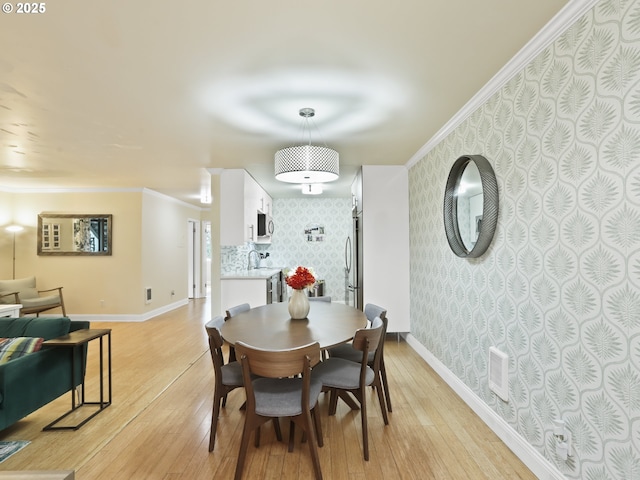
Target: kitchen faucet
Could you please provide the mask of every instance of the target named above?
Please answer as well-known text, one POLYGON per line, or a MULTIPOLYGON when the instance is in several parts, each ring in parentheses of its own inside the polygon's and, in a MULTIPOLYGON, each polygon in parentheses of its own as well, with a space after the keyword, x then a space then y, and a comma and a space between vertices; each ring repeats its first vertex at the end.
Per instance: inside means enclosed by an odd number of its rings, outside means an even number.
POLYGON ((249 270, 257 268, 257 266, 259 262, 261 257, 258 251, 254 249, 253 249, 248 252, 248 265, 247 269, 249 270), (257 260, 255 261, 254 262, 252 267, 251 258, 252 253, 255 253, 257 260))

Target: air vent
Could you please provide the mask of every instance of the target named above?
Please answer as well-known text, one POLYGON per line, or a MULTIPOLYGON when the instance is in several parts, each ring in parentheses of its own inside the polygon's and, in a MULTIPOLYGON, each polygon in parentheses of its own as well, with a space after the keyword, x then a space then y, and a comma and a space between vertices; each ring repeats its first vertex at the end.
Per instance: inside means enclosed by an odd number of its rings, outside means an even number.
POLYGON ((150 304, 152 300, 152 288, 150 287, 146 287, 145 290, 145 304, 150 304))
POLYGON ((508 401, 508 355, 505 353, 492 346, 489 350, 489 388, 499 396, 504 402, 508 401))

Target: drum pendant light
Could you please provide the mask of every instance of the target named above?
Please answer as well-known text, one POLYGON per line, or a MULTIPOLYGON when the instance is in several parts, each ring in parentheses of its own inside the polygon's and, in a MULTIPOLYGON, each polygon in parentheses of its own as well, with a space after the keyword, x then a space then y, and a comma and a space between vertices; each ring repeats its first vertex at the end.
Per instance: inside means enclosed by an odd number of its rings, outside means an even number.
POLYGON ((325 146, 312 145, 309 124, 309 119, 316 114, 313 108, 304 108, 299 111, 299 115, 304 118, 303 131, 303 138, 308 131, 308 143, 285 148, 277 151, 275 155, 275 178, 280 181, 291 183, 310 184, 329 182, 339 179, 339 153, 325 146))

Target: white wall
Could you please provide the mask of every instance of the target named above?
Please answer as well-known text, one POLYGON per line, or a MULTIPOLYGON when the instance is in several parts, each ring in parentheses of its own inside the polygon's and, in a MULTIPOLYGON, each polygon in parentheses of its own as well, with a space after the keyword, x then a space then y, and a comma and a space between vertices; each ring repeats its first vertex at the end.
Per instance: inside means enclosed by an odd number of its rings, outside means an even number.
POLYGON ((0 278, 11 278, 11 240, 3 228, 10 223, 19 223, 26 228, 16 236, 16 278, 36 275, 39 289, 62 286, 67 313, 74 318, 87 317, 98 319, 142 320, 186 300, 186 252, 183 241, 187 218, 202 215, 200 209, 148 190, 131 191, 40 193, 14 193, 0 192, 2 203, 0 210, 0 278), (113 247, 111 256, 37 256, 37 215, 43 212, 113 214, 113 247), (148 305, 144 303, 143 290, 145 286, 155 287, 154 302, 148 305), (170 290, 175 290, 176 296, 171 297, 170 290))
POLYGON ((410 303, 409 223, 408 170, 403 166, 366 166, 362 166, 363 187, 362 213, 363 223, 362 229, 363 237, 363 274, 364 304, 371 303, 387 308, 389 321, 388 332, 408 332, 410 321, 409 307, 410 303))

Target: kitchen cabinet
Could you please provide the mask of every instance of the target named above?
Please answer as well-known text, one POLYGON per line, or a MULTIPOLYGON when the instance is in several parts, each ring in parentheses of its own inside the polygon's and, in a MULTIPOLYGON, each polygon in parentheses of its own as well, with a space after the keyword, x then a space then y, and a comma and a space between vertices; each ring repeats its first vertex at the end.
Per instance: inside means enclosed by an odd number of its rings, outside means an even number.
POLYGON ((220 208, 220 245, 241 245, 247 242, 270 243, 270 236, 259 238, 257 229, 258 213, 265 213, 271 220, 272 210, 272 199, 260 185, 243 169, 226 169, 221 173, 220 186, 220 208))
POLYGON ((361 269, 362 278, 363 304, 372 303, 388 309, 388 332, 409 332, 409 273, 410 269, 409 248, 409 209, 408 172, 405 166, 364 166, 357 174, 352 185, 352 196, 354 200, 354 214, 359 215, 362 255, 361 269))
POLYGON ((257 269, 227 274, 221 276, 221 300, 223 309, 244 303, 248 303, 253 307, 281 301, 282 282, 281 269, 257 269))

